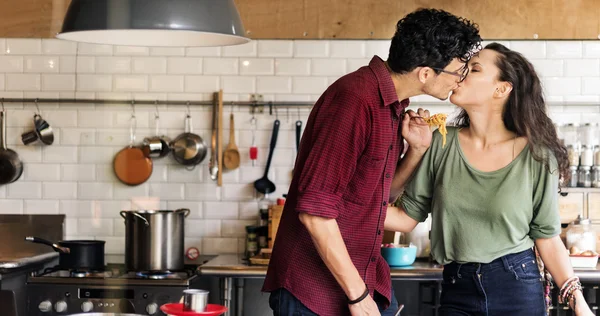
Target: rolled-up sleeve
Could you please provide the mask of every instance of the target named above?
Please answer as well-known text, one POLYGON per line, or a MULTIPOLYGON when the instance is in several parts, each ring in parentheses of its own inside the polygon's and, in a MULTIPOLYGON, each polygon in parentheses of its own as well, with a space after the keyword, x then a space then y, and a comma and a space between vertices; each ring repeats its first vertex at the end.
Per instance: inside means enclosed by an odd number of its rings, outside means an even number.
POLYGON ((417 221, 423 222, 427 219, 428 215, 431 211, 431 202, 434 189, 434 161, 436 152, 441 145, 441 135, 436 130, 433 134, 432 144, 425 154, 420 164, 407 185, 400 201, 407 215, 417 221))
POLYGON ((561 231, 558 198, 559 173, 556 161, 552 155, 550 162, 552 172, 548 171, 545 165, 541 164, 540 176, 536 187, 534 191, 533 202, 534 207, 532 220, 530 224, 530 232, 529 234, 532 239, 549 238, 559 235, 561 231))
POLYGON ((337 91, 329 95, 325 93, 321 104, 315 117, 315 122, 310 133, 311 137, 311 146, 304 163, 302 173, 299 180, 297 211, 328 218, 337 218, 340 211, 340 202, 355 172, 360 158, 368 143, 372 124, 372 117, 369 105, 353 92, 349 91, 337 91))

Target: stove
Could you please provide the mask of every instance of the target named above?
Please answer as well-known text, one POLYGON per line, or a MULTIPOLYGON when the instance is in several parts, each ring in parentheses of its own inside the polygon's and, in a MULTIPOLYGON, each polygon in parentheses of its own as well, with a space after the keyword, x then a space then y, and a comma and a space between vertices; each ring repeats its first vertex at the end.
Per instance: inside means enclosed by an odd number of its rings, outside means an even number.
POLYGON ((161 316, 166 315, 160 311, 160 306, 167 303, 179 302, 185 289, 200 287, 200 278, 196 275, 197 267, 211 258, 207 257, 195 264, 186 264, 182 271, 127 271, 123 263, 107 264, 104 269, 99 271, 79 270, 65 270, 58 267, 53 267, 29 276, 27 281, 28 301, 28 316, 42 316, 67 315, 79 313, 133 313, 137 314, 161 316))

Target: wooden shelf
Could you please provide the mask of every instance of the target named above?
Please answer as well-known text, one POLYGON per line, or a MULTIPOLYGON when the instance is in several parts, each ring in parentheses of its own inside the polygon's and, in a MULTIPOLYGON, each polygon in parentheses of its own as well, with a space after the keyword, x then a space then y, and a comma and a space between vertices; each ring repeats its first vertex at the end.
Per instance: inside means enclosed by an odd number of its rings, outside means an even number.
POLYGON ((600 193, 600 188, 591 188, 573 187, 564 187, 566 188, 562 188, 560 194, 563 195, 567 194, 568 193, 600 193))

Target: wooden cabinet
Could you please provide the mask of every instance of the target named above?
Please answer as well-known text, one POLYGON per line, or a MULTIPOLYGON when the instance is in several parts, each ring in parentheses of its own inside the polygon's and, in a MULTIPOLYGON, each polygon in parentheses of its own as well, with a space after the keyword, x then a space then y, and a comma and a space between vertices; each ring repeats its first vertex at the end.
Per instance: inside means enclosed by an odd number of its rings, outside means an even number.
MULTIPOLYGON (((576 1, 564 0, 503 0, 454 1, 442 0, 292 0, 235 0, 248 36, 255 39, 390 39, 394 32, 397 21, 408 13, 420 7, 439 8, 469 19, 478 24, 484 39, 598 39, 600 32, 600 0, 580 0, 576 1)), ((64 15, 69 4, 70 0, 8 0, 0 2, 0 37, 53 37, 60 29, 64 15)))
POLYGON ((569 223, 577 218, 578 214, 579 215, 585 216, 584 207, 584 193, 580 193, 570 192, 566 196, 560 195, 558 199, 559 203, 559 210, 561 221, 561 223, 569 223))

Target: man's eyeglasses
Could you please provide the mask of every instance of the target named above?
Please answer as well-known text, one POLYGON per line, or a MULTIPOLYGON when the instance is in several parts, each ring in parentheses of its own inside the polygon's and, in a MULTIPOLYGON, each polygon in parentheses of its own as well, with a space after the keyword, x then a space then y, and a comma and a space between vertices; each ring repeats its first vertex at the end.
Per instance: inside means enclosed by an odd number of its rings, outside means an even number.
POLYGON ((469 72, 469 68, 466 64, 465 67, 461 70, 454 72, 448 71, 440 68, 430 67, 432 69, 445 73, 456 76, 460 78, 459 83, 464 81, 469 72))

